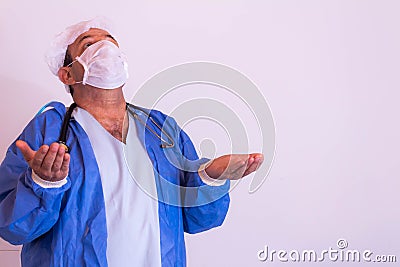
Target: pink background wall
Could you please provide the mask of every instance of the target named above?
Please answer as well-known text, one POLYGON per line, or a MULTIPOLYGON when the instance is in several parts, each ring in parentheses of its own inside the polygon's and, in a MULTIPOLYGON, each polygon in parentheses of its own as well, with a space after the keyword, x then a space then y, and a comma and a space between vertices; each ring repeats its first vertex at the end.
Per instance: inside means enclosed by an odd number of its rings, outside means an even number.
MULTIPOLYGON (((1 102, 0 159, 4 157, 6 149, 43 104, 51 100, 58 100, 68 104, 72 101, 55 77, 50 73, 43 59, 43 55, 53 35, 73 23, 99 15, 111 17, 118 29, 118 38, 129 59, 131 76, 125 90, 128 100, 143 82, 156 73, 170 66, 191 61, 211 61, 227 65, 241 71, 255 82, 266 97, 274 115, 276 127, 276 157, 268 179, 256 193, 248 194, 248 179, 239 184, 231 193, 232 204, 224 226, 202 234, 187 237, 188 266, 262 266, 270 263, 257 261, 257 252, 267 245, 273 250, 312 249, 320 251, 335 246, 338 238, 346 238, 350 249, 371 249, 374 253, 396 255, 400 261, 400 211, 398 207, 400 200, 400 143, 399 108, 400 90, 400 51, 399 16, 400 2, 395 0, 367 0, 197 1, 105 1, 101 4, 97 1, 19 1, 3 0, 0 9, 0 58, 1 102)), ((0 266, 16 266, 18 259, 18 249, 0 240, 0 266)), ((189 133, 198 147, 201 128, 191 127, 189 133)), ((214 97, 235 108, 223 92, 216 90, 214 97)), ((353 266, 349 263, 336 262, 332 266, 353 266)), ((309 263, 291 263, 290 266, 309 266, 309 263)), ((217 149, 218 154, 227 153, 222 146, 217 149)), ((255 130, 249 117, 249 132, 255 130)), ((168 105, 158 107, 168 113, 168 105)), ((373 266, 393 266, 396 264, 376 264, 373 266)), ((274 261, 274 266, 284 266, 274 261)))

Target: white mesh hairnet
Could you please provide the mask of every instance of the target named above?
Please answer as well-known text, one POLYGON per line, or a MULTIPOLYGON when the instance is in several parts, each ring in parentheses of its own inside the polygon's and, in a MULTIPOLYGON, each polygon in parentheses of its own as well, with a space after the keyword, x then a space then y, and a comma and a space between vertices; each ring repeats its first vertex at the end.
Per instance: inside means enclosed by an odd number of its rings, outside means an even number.
POLYGON ((58 70, 62 67, 64 62, 65 56, 68 46, 74 42, 78 36, 87 31, 91 28, 97 28, 105 30, 113 36, 112 29, 111 21, 104 17, 98 17, 87 21, 83 21, 68 27, 62 32, 55 36, 55 38, 51 44, 45 56, 46 61, 52 73, 57 76, 58 70))

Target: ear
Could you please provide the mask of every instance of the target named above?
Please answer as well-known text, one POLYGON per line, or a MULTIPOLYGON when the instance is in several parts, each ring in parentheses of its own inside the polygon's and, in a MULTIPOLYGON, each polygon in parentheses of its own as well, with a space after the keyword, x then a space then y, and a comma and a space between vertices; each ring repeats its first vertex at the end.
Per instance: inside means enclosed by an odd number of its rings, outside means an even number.
POLYGON ((75 79, 72 77, 71 72, 71 68, 67 67, 61 67, 58 72, 58 76, 60 81, 67 85, 72 85, 76 83, 75 79))

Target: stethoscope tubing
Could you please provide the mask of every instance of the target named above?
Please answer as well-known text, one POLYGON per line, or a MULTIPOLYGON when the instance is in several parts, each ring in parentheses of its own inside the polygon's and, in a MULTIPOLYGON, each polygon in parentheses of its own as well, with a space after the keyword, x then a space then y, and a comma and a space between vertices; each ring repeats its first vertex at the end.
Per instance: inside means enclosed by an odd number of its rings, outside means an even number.
MULTIPOLYGON (((137 120, 142 124, 154 135, 161 141, 160 148, 170 148, 174 147, 174 141, 172 137, 152 118, 148 112, 141 108, 131 104, 126 103, 127 111, 137 120), (160 135, 145 122, 139 116, 135 111, 132 111, 132 109, 142 111, 150 120, 160 131, 163 135, 167 137, 168 140, 164 140, 161 135, 160 135)), ((63 120, 58 141, 59 144, 65 147, 65 151, 69 154, 70 149, 66 143, 68 127, 70 122, 73 111, 77 106, 77 103, 72 103, 68 109, 63 120)))

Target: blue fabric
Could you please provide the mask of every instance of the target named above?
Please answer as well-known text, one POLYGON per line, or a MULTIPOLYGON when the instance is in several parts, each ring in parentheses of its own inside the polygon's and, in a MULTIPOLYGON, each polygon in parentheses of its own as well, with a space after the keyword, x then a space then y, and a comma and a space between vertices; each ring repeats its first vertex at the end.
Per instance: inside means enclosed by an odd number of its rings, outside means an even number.
MULTIPOLYGON (((42 188, 32 181, 31 170, 14 142, 9 148, 5 158, 0 167, 0 236, 12 244, 23 244, 21 256, 22 266, 107 266, 106 252, 107 238, 105 207, 101 181, 99 171, 93 151, 87 135, 76 121, 72 120, 69 125, 67 140, 70 150, 71 159, 68 182, 60 188, 42 188)), ((156 110, 147 110, 159 125, 163 125, 164 130, 174 139, 175 148, 161 148, 159 139, 136 120, 136 126, 139 130, 139 137, 143 143, 153 164, 159 202, 160 241, 162 266, 186 266, 184 232, 197 233, 221 225, 226 215, 229 205, 229 180, 223 186, 213 187, 203 184, 195 169, 206 160, 198 158, 192 143, 186 133, 179 128, 173 119, 156 110)), ((55 108, 35 117, 27 126, 17 140, 24 140, 36 151, 43 143, 48 145, 57 141, 66 109, 62 103, 54 102, 49 105, 55 108)), ((148 120, 146 124, 162 136, 162 132, 148 120)), ((137 112, 144 122, 147 117, 144 112, 137 112)))

